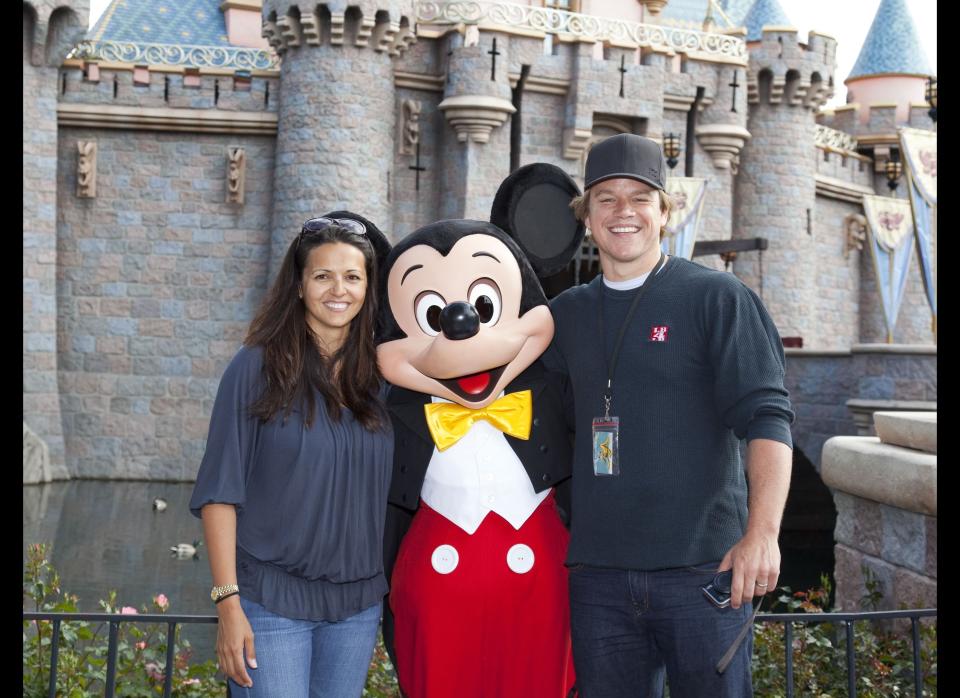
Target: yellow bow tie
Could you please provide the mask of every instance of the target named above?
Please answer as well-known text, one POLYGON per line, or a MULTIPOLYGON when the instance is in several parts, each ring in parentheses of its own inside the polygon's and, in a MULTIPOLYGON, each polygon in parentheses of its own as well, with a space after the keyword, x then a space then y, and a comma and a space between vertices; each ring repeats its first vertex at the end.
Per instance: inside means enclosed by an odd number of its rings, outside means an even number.
POLYGON ((439 451, 444 451, 464 436, 476 421, 484 419, 506 434, 525 440, 529 439, 532 417, 532 393, 530 389, 505 395, 486 407, 479 409, 470 409, 455 403, 432 403, 424 405, 428 428, 439 451))

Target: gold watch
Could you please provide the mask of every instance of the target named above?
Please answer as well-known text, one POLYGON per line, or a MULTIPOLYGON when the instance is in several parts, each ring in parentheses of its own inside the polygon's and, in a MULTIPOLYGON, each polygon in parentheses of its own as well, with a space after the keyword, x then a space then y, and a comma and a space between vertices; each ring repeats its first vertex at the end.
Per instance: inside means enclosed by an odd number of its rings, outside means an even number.
POLYGON ((237 584, 232 584, 228 585, 214 586, 211 590, 210 597, 213 602, 216 603, 229 594, 239 593, 239 588, 237 584))

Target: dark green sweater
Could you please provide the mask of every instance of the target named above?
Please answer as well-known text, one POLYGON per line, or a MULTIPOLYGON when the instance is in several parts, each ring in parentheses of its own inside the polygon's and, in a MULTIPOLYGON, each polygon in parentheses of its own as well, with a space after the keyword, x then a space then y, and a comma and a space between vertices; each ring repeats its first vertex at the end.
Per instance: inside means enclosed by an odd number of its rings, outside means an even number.
POLYGON ((744 534, 747 514, 747 489, 738 440, 773 439, 792 446, 790 424, 794 418, 783 382, 784 356, 778 332, 758 297, 733 275, 711 270, 674 256, 648 284, 625 335, 613 379, 611 414, 620 418, 620 477, 593 476, 591 453, 591 419, 602 415, 607 368, 603 356, 612 357, 615 340, 636 290, 616 291, 605 287, 599 276, 589 284, 569 289, 550 303, 557 327, 553 344, 543 358, 549 369, 569 373, 576 433, 573 474, 572 525, 568 564, 647 570, 688 566, 720 559, 744 534), (664 341, 654 341, 654 328, 666 327, 664 341), (600 331, 601 292, 603 296, 605 338, 600 331))

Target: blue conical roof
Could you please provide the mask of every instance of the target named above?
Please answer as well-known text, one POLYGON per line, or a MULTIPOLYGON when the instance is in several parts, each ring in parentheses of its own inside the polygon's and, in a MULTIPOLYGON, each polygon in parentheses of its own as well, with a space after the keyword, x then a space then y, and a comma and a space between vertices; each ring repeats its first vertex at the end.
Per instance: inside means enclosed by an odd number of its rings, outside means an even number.
POLYGON ((854 67, 847 79, 887 73, 917 75, 928 75, 933 74, 918 36, 915 25, 904 0, 882 0, 854 67))
POLYGON ((747 29, 747 41, 758 41, 762 39, 762 27, 771 25, 780 26, 794 26, 791 22, 777 0, 756 0, 743 21, 747 29))
POLYGON ((735 25, 741 26, 745 25, 745 18, 753 4, 753 0, 719 0, 719 4, 721 8, 735 25))
MULTIPOLYGON (((661 22, 668 26, 677 26, 694 29, 700 29, 707 14, 707 0, 671 0, 661 12, 659 16, 661 22)), ((717 0, 716 4, 731 21, 733 26, 742 26, 743 20, 754 0, 717 0)), ((713 16, 717 26, 723 28, 726 24, 715 10, 713 16)))
POLYGON ((210 46, 229 46, 224 15, 220 8, 220 0, 113 0, 92 29, 87 33, 87 38, 99 41, 108 41, 210 46))

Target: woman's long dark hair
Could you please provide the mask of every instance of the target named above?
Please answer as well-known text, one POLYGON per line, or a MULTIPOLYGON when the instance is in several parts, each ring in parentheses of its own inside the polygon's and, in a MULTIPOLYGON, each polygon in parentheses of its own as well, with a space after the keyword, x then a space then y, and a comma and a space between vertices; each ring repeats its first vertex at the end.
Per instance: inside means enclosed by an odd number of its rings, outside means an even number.
POLYGON ((339 422, 342 407, 348 408, 365 428, 372 430, 382 427, 386 419, 377 395, 382 378, 377 363, 374 341, 374 332, 377 313, 377 265, 374 250, 368 239, 334 224, 320 231, 306 231, 290 244, 274 283, 253 320, 244 344, 263 347, 265 388, 260 397, 250 408, 252 414, 267 422, 279 413, 285 419, 295 407, 302 408, 306 427, 312 427, 315 415, 314 388, 322 394, 330 418, 339 422), (327 243, 344 243, 359 249, 364 255, 367 287, 364 301, 357 316, 351 321, 346 342, 331 356, 325 356, 319 349, 318 339, 307 324, 304 301, 298 298, 303 270, 310 253, 314 248, 327 243))

